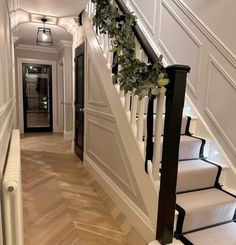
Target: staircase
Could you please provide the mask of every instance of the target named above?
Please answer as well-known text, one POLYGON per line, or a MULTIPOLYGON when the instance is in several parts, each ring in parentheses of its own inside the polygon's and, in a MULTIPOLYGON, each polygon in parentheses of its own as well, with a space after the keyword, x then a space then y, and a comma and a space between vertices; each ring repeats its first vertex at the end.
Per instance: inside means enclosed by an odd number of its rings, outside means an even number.
MULTIPOLYGON (((162 183, 163 179, 175 175, 175 170, 171 169, 170 158, 162 155, 169 155, 163 149, 165 145, 166 130, 163 125, 167 119, 163 115, 165 100, 164 93, 154 100, 153 121, 153 134, 151 137, 154 142, 154 151, 153 160, 148 162, 147 170, 152 183, 156 190, 159 198, 159 214, 158 221, 163 218, 166 214, 161 211, 160 207, 169 205, 168 197, 174 189, 174 199, 176 198, 174 205, 178 214, 175 218, 174 236, 184 244, 205 245, 231 245, 236 244, 236 237, 235 233, 236 227, 236 197, 223 189, 219 182, 222 171, 222 167, 218 164, 212 162, 207 158, 206 147, 206 140, 193 135, 190 131, 192 121, 191 117, 185 116, 182 117, 182 124, 180 128, 180 135, 178 161, 178 165, 173 164, 173 168, 178 169, 177 180, 170 189, 167 182, 162 183), (165 158, 168 158, 169 171, 174 173, 168 176, 168 171, 166 171, 165 158), (167 196, 166 203, 162 198, 163 193, 167 196)), ((140 151, 136 154, 141 154, 143 160, 145 159, 147 139, 148 138, 146 130, 148 113, 148 99, 144 97, 141 101, 132 93, 124 93, 118 83, 114 85, 124 110, 132 132, 140 151)), ((108 51, 111 49, 111 41, 107 35, 96 30, 93 33, 97 32, 97 40, 100 44, 102 53, 107 63, 107 67, 111 73, 113 55, 108 51)), ((148 62, 150 56, 146 55, 137 38, 136 43, 136 55, 142 61, 148 62)), ((90 2, 87 9, 88 16, 91 20, 95 12, 94 4, 90 2)), ((169 225, 170 220, 157 223, 157 237, 161 244, 166 244, 169 242, 159 239, 158 235, 160 224, 169 225)), ((161 229, 162 234, 170 232, 174 224, 161 229)), ((189 71, 185 66, 180 68, 185 70, 185 74, 189 71)), ((172 138, 167 140, 172 143, 172 138)), ((170 117, 172 121, 176 118, 170 117)), ((167 235, 172 237, 172 233, 167 235)), ((170 148, 174 145, 169 144, 170 148)))
POLYGON ((179 214, 176 227, 175 236, 187 245, 193 244, 196 245, 215 244, 219 245, 232 244, 230 245, 236 244, 236 238, 235 231, 236 225, 235 221, 236 217, 236 200, 235 196, 223 190, 219 182, 222 169, 221 166, 208 160, 204 155, 204 148, 206 141, 204 139, 193 136, 189 131, 189 126, 192 118, 188 117, 189 122, 186 124, 188 125, 182 133, 180 142, 178 176, 176 192, 177 192, 176 207, 179 214))

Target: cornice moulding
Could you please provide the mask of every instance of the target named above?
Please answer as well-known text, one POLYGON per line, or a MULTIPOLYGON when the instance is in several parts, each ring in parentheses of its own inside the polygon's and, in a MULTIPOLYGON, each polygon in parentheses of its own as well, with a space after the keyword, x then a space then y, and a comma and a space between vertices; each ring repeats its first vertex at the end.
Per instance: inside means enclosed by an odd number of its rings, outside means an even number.
POLYGON ((16 49, 20 50, 24 50, 33 51, 39 52, 54 53, 54 54, 58 53, 56 49, 52 47, 42 47, 34 45, 30 45, 20 44, 16 46, 16 49))

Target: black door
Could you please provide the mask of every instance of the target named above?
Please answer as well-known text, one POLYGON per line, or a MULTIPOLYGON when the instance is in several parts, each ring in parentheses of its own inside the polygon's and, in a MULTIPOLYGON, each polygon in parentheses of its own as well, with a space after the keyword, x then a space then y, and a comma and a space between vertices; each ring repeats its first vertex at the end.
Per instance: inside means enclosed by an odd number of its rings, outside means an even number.
POLYGON ((52 115, 52 67, 49 65, 29 64, 25 63, 22 65, 23 85, 23 97, 24 119, 24 132, 51 132, 53 123, 52 115))
POLYGON ((81 44, 75 51, 75 103, 74 101, 75 109, 75 128, 74 149, 77 156, 82 160, 83 160, 83 151, 84 131, 84 44, 81 44))

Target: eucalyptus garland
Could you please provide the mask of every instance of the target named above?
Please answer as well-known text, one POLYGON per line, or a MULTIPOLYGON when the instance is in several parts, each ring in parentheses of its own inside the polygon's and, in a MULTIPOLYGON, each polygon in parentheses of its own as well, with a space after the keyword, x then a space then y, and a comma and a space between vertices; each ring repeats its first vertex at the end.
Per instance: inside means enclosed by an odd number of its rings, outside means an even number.
POLYGON ((140 99, 145 96, 156 96, 160 93, 161 89, 169 83, 162 61, 162 55, 160 56, 155 64, 147 63, 141 61, 135 57, 135 36, 132 28, 133 28, 136 22, 136 18, 133 13, 128 14, 119 12, 121 11, 108 0, 91 0, 95 5, 96 9, 96 13, 93 19, 93 23, 100 32, 105 34, 107 33, 112 40, 112 48, 110 51, 115 53, 114 61, 114 65, 116 64, 121 65, 117 75, 112 76, 114 80, 118 80, 122 90, 123 88, 126 94, 129 91, 139 96, 140 99))

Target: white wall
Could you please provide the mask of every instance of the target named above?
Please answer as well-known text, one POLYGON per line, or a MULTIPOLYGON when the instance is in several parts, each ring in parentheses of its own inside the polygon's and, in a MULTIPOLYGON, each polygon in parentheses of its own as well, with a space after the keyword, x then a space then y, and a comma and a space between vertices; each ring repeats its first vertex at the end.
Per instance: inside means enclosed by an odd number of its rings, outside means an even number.
MULTIPOLYGON (((73 113, 72 115, 73 103, 73 93, 72 89, 73 85, 72 74, 72 47, 68 47, 66 46, 59 52, 58 56, 60 65, 63 64, 63 70, 62 72, 64 77, 62 83, 60 83, 62 88, 64 89, 62 97, 59 101, 58 100, 59 106, 62 101, 63 103, 63 116, 64 120, 63 131, 66 137, 72 137, 73 113)), ((59 93, 61 92, 58 89, 59 93)), ((62 119, 61 117, 60 120, 62 119)))
POLYGON ((14 87, 15 85, 13 81, 13 73, 12 68, 14 71, 14 61, 12 55, 12 48, 13 50, 11 32, 9 18, 9 14, 6 1, 4 0, 0 0, 0 53, 1 51, 0 58, 0 176, 2 176, 3 166, 4 168, 6 154, 12 128, 13 122, 13 117, 15 98, 14 87))
MULTIPOLYGON (((15 86, 13 76, 14 67, 13 50, 11 31, 9 17, 9 13, 6 0, 0 0, 0 180, 2 183, 2 176, 6 158, 9 141, 12 130, 14 117, 15 97, 14 88, 15 86)), ((3 244, 2 235, 2 224, 1 211, 0 213, 0 244, 3 244)))
POLYGON ((188 77, 187 94, 195 106, 217 142, 218 142, 230 161, 236 166, 236 116, 235 112, 236 104, 236 31, 234 24, 236 19, 235 15, 236 3, 234 0, 223 1, 223 0, 198 1, 192 0, 151 0, 147 5, 141 0, 131 0, 126 2, 130 8, 135 10, 139 18, 139 20, 157 53, 162 53, 167 64, 177 63, 186 64, 191 67, 191 72, 188 77))

